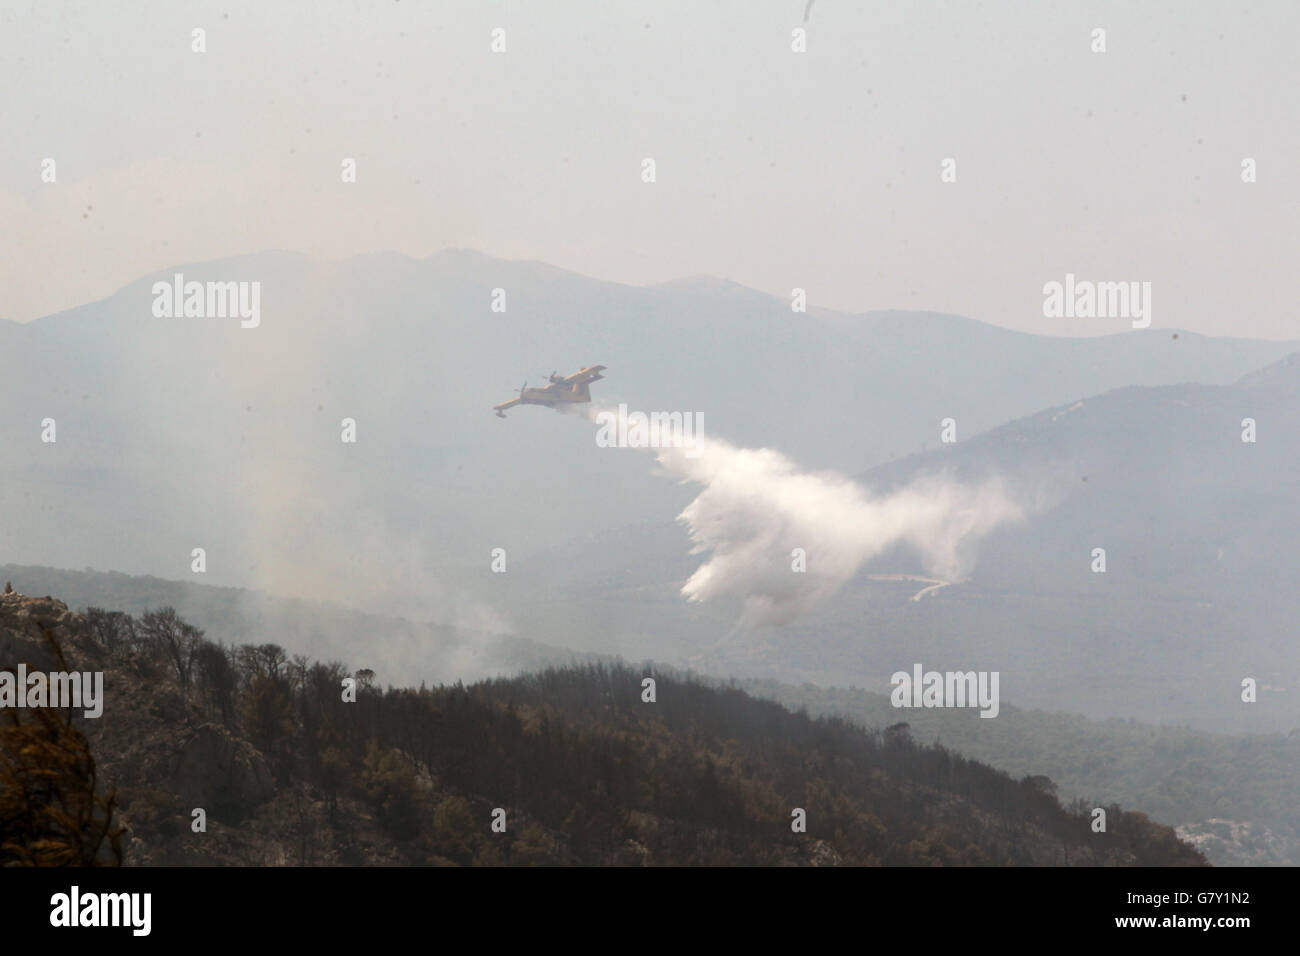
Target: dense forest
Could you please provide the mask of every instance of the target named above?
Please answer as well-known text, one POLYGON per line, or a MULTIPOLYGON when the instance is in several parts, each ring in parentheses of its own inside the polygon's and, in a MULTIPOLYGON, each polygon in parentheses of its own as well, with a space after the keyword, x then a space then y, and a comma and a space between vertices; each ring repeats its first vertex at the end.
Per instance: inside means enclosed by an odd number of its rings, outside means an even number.
MULTIPOLYGON (((966 709, 912 710, 907 714, 912 738, 923 743, 939 742, 958 753, 1019 777, 1044 774, 1058 785, 1061 800, 1138 808, 1159 822, 1173 826, 1218 865, 1300 865, 1300 812, 1294 795, 1300 788, 1300 732, 1229 734, 1122 719, 1092 720, 1077 714, 1021 709, 1004 700, 998 719, 989 721, 966 709)), ((243 643, 271 633, 290 655, 315 647, 317 658, 350 657, 358 633, 366 635, 366 662, 387 674, 413 673, 412 683, 426 674, 453 673, 468 681, 492 674, 531 672, 552 664, 614 662, 616 658, 548 648, 522 637, 501 638, 246 591, 118 574, 0 565, 0 578, 11 578, 26 594, 63 594, 75 608, 108 607, 140 616, 151 607, 174 606, 188 620, 229 644, 243 643)), ((793 711, 805 707, 812 716, 839 716, 872 730, 889 726, 901 719, 885 692, 737 678, 735 685, 753 696, 774 700, 793 711)))
MULTIPOLYGON (((380 689, 370 671, 288 655, 275 643, 218 646, 168 608, 133 616, 94 608, 79 616, 55 600, 5 595, 0 600, 0 667, 52 667, 63 653, 76 669, 105 671, 105 715, 96 721, 76 714, 42 731, 30 711, 10 711, 0 733, 0 845, 8 862, 35 862, 29 849, 38 828, 67 829, 59 815, 32 816, 57 777, 63 794, 81 792, 77 839, 56 831, 48 843, 85 842, 85 833, 111 835, 127 864, 798 865, 1198 865, 1204 857, 1142 814, 1107 805, 1105 832, 1094 832, 1092 805, 1061 806, 1051 781, 1041 776, 1012 777, 938 746, 915 743, 904 724, 872 732, 835 717, 814 718, 734 689, 619 665, 578 665, 468 685, 380 689), (65 759, 88 749, 95 759, 65 759), (36 733, 44 748, 24 746, 36 733)), ((82 847, 81 856, 114 862, 113 854, 82 847)))

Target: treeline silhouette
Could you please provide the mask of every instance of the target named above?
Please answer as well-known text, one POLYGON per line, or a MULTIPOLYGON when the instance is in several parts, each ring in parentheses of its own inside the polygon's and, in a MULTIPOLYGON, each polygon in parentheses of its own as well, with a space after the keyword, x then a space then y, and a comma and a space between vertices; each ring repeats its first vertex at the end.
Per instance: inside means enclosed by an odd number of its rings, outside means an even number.
MULTIPOLYGON (((372 826, 390 859, 413 864, 542 864, 759 865, 825 863, 893 865, 1119 864, 1200 865, 1204 858, 1165 827, 1116 806, 1106 807, 1106 830, 1093 832, 1091 806, 1061 806, 1047 777, 1017 779, 939 747, 913 742, 904 723, 870 732, 835 718, 811 718, 733 689, 706 686, 675 673, 618 665, 571 666, 470 685, 380 689, 372 672, 290 655, 275 644, 220 646, 166 608, 139 617, 91 607, 86 614, 88 639, 125 680, 151 681, 181 698, 183 723, 214 725, 254 746, 275 779, 274 797, 260 803, 232 797, 209 807, 216 826, 252 828, 260 817, 288 818, 293 863, 371 863, 376 849, 355 836, 372 826), (655 679, 655 701, 642 700, 645 677, 655 679), (504 833, 491 828, 497 810, 504 811, 504 833), (355 701, 344 701, 347 680, 355 682, 355 701), (806 833, 791 827, 802 815, 806 833)), ((133 835, 155 849, 152 861, 193 862, 205 837, 185 827, 191 809, 157 780, 118 780, 133 835)), ((104 722, 130 702, 109 700, 104 722)))
MULTIPOLYGON (((1249 821, 1256 831, 1224 863, 1238 866, 1253 851, 1259 854, 1254 862, 1300 863, 1300 728, 1287 734, 1218 734, 1182 726, 1143 724, 1130 719, 1090 720, 1073 714, 1022 710, 1004 704, 996 721, 984 720, 972 711, 910 711, 914 736, 923 741, 938 740, 975 760, 994 761, 1011 774, 1046 773, 1059 784, 1062 793, 1070 796, 1100 794, 1171 824, 1204 821, 1205 829, 1225 832, 1249 821)), ((811 714, 837 714, 860 726, 875 726, 895 715, 887 694, 855 689, 789 685, 767 680, 744 680, 738 684, 748 692, 792 709, 805 706, 811 714)))

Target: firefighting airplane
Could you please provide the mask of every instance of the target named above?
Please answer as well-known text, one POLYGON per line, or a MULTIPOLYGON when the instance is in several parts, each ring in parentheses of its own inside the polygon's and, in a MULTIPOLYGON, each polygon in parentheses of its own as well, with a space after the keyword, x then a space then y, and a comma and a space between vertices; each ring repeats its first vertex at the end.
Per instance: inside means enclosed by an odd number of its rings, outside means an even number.
POLYGON ((542 387, 529 388, 526 383, 521 388, 518 397, 493 407, 498 417, 505 418, 505 410, 521 404, 535 404, 555 408, 566 404, 589 403, 591 399, 589 388, 590 383, 601 380, 606 366, 599 365, 584 368, 567 377, 558 377, 554 371, 549 377, 549 385, 542 387))

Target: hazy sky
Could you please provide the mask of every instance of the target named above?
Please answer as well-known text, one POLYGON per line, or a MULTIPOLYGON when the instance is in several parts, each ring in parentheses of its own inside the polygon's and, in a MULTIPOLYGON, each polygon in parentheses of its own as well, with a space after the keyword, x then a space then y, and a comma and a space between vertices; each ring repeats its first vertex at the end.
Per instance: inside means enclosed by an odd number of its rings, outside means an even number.
POLYGON ((1300 337, 1292 280, 1300 251, 1298 3, 916 3, 815 0, 808 23, 807 53, 791 52, 791 29, 802 25, 805 0, 502 3, 479 0, 65 2, 0 0, 0 316, 25 320, 105 296, 145 273, 189 262, 276 247, 332 258, 389 248, 419 257, 450 246, 543 261, 592 276, 639 284, 707 272, 784 296, 804 286, 811 304, 851 311, 890 308, 942 310, 1048 335, 1123 331, 1126 321, 1044 319, 1042 286, 1071 272, 1082 279, 1151 281, 1154 325, 1236 336, 1300 337), (358 182, 340 182, 343 158, 357 159, 358 182), (939 181, 944 158, 956 158, 957 182, 939 181), (507 53, 490 50, 492 28, 505 29, 507 53), (1258 182, 1242 183, 1242 159, 1256 160, 1258 182), (193 28, 205 28, 207 53, 191 52, 193 28), (656 160, 657 183, 641 182, 643 158, 656 160), (57 161, 57 183, 40 182, 45 158, 57 161), (1093 28, 1105 28, 1107 52, 1091 52, 1093 28))

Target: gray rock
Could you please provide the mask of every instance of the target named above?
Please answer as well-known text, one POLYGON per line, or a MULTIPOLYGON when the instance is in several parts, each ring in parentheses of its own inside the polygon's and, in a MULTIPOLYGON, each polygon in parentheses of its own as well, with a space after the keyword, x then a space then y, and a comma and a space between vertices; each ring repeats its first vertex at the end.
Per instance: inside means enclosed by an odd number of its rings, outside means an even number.
POLYGON ((264 758, 251 744, 235 737, 219 725, 209 723, 200 726, 169 760, 167 769, 173 790, 181 796, 189 808, 202 807, 211 815, 244 816, 274 796, 274 781, 264 758))

